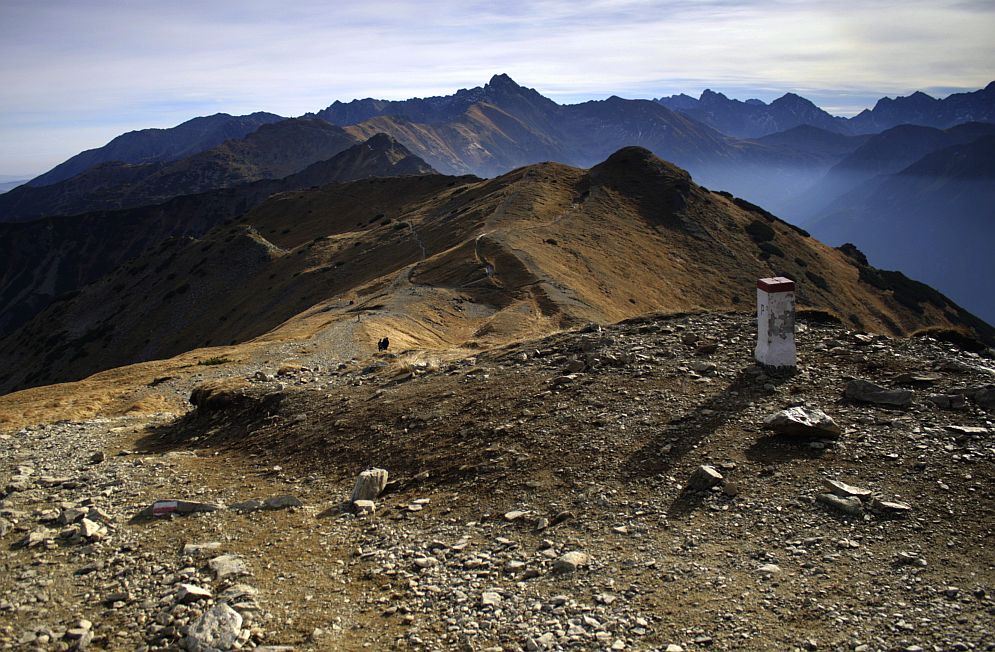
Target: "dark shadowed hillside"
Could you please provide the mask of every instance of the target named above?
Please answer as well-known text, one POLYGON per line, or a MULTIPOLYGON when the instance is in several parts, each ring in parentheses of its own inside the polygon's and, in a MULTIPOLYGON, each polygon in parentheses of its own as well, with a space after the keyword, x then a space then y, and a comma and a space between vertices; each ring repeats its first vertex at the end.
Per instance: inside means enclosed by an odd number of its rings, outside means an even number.
POLYGON ((943 130, 922 126, 902 125, 870 137, 858 148, 830 169, 823 178, 788 203, 786 210, 793 220, 804 225, 825 215, 836 199, 859 188, 879 176, 894 174, 917 162, 929 153, 960 144, 965 144, 984 136, 995 134, 995 124, 981 123, 969 123, 943 130))
POLYGON ((877 177, 835 201, 811 227, 813 234, 830 244, 855 242, 874 265, 887 269, 898 269, 935 287, 990 323, 995 323, 995 294, 990 283, 995 277, 995 258, 992 254, 992 245, 995 241, 995 134, 932 153, 896 174, 877 177))
POLYGON ((161 202, 173 197, 233 186, 263 179, 281 178, 297 172, 314 163, 331 157, 358 141, 340 128, 316 119, 291 119, 265 125, 242 139, 229 140, 213 148, 176 161, 137 164, 102 163, 64 181, 40 187, 23 186, 0 196, 0 221, 22 221, 50 215, 72 215, 90 211, 134 207, 161 202))
POLYGON ((243 138, 263 125, 280 121, 285 118, 270 113, 258 112, 249 115, 233 116, 223 113, 192 119, 174 127, 165 129, 145 129, 122 134, 101 147, 82 152, 27 183, 32 186, 50 185, 70 178, 96 165, 113 162, 137 164, 157 162, 166 162, 184 158, 219 145, 227 140, 243 138))
POLYGON ((91 213, 72 217, 49 218, 21 224, 0 224, 0 336, 5 335, 54 301, 65 300, 73 293, 130 260, 143 257, 169 238, 199 237, 215 226, 238 217, 275 193, 367 177, 429 174, 433 172, 430 167, 387 136, 379 135, 339 153, 331 159, 314 164, 301 172, 280 180, 268 180, 176 198, 162 204, 132 209, 91 213))

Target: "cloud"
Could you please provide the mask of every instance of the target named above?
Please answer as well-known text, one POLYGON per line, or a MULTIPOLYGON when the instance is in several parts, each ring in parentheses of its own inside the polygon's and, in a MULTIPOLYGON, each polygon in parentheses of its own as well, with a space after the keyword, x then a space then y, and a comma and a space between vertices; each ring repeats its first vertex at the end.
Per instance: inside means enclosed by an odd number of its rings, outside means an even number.
POLYGON ((605 96, 650 97, 711 87, 734 96, 755 95, 774 97, 789 89, 826 99, 827 106, 860 107, 850 101, 832 101, 832 97, 869 98, 932 87, 976 88, 990 81, 995 62, 995 6, 981 2, 807 2, 783 0, 765 2, 596 0, 585 3, 564 0, 408 2, 369 0, 361 3, 300 0, 288 4, 257 0, 147 2, 6 0, 0 7, 0 138, 0 172, 40 171, 84 148, 98 146, 121 131, 150 126, 168 126, 198 114, 265 110, 289 116, 320 109, 334 100, 369 96, 393 99, 447 93, 484 82, 500 71, 563 102, 605 96))

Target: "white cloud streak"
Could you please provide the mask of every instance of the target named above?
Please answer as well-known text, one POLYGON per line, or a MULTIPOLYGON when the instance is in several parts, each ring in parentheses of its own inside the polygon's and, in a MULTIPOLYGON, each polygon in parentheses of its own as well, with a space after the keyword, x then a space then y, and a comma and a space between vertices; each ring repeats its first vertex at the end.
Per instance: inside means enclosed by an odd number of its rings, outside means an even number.
POLYGON ((978 88, 995 77, 995 4, 980 2, 713 1, 567 0, 430 2, 297 0, 289 4, 256 0, 235 1, 3 0, 0 8, 0 173, 38 172, 84 148, 98 146, 121 131, 152 126, 170 126, 190 117, 220 111, 239 113, 264 110, 291 116, 319 109, 335 100, 369 96, 393 99, 447 93, 484 82, 500 71, 563 102, 607 95, 650 97, 682 91, 696 94, 707 86, 737 96, 774 97, 790 89, 819 99, 823 105, 851 111, 878 96, 931 88, 978 88))

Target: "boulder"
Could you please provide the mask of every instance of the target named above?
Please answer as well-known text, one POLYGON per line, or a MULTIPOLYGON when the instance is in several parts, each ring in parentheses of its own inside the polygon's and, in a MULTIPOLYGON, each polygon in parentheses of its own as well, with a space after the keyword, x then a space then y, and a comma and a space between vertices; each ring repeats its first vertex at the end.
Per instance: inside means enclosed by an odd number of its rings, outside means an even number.
POLYGON ((723 482, 723 477, 714 467, 707 465, 702 465, 697 468, 689 478, 685 487, 685 491, 706 491, 723 482))
POLYGON ((281 495, 268 498, 264 500, 264 508, 270 510, 276 510, 294 507, 300 507, 304 504, 299 499, 291 495, 281 495))
POLYGON ((909 407, 912 403, 913 391, 904 389, 889 389, 866 380, 856 379, 847 383, 845 391, 846 398, 860 402, 901 407, 909 407))
POLYGON ((141 516, 165 516, 171 514, 178 514, 183 515, 201 512, 212 512, 223 508, 223 505, 216 503, 209 503, 172 499, 158 500, 141 512, 141 516))
POLYGON ((374 501, 380 494, 386 486, 388 479, 388 471, 377 468, 362 471, 357 479, 350 500, 354 503, 360 500, 365 500, 374 501))
POLYGON ((824 493, 816 495, 816 500, 821 503, 834 510, 853 516, 859 516, 863 514, 863 506, 861 500, 855 496, 847 497, 842 497, 829 493, 824 493))
POLYGON ((995 412, 995 385, 990 384, 971 388, 968 394, 972 400, 985 410, 995 412))
POLYGON ((184 583, 179 583, 176 596, 177 602, 184 604, 189 604, 199 600, 208 599, 212 597, 211 591, 203 588, 196 585, 184 583))
POLYGON ((869 509, 879 515, 884 516, 901 516, 906 514, 912 510, 912 506, 906 503, 892 500, 884 500, 877 498, 872 498, 869 503, 869 509))
POLYGON ((231 650, 241 633, 242 616, 225 603, 220 603, 205 612, 189 626, 187 637, 184 641, 186 649, 192 652, 208 652, 214 650, 231 650))
POLYGON ((553 563, 553 571, 561 573, 575 572, 578 568, 589 565, 590 561, 590 556, 586 553, 579 551, 572 551, 564 554, 558 558, 553 563))
POLYGON ((357 500, 352 503, 353 511, 358 515, 373 515, 376 511, 376 506, 373 500, 357 500))
POLYGON ((805 437, 828 438, 837 439, 841 434, 841 429, 832 418, 820 410, 813 408, 808 408, 798 406, 779 411, 766 417, 764 421, 764 427, 782 435, 805 437))
POLYGON ((844 498, 855 497, 860 499, 871 496, 872 491, 861 488, 838 481, 824 478, 823 482, 830 493, 839 497, 844 498))
POLYGON ((208 566, 212 570, 219 581, 224 579, 248 575, 249 571, 245 563, 239 556, 232 554, 225 554, 214 558, 208 562, 208 566))

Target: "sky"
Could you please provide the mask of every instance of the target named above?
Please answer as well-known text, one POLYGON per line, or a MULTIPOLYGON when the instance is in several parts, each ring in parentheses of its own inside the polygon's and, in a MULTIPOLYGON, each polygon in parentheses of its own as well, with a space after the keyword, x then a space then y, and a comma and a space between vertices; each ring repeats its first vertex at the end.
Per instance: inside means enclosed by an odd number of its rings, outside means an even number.
POLYGON ((321 109, 333 101, 367 97, 398 99, 444 94, 483 84, 501 71, 563 104, 607 97, 651 98, 683 92, 696 96, 707 87, 737 98, 773 99, 788 91, 797 92, 836 115, 853 115, 879 98, 923 90, 936 96, 983 87, 995 78, 995 3, 990 0, 817 1, 644 0, 365 1, 155 0, 0 0, 0 177, 33 177, 84 149, 101 146, 121 132, 150 127, 168 127, 199 115, 267 111, 290 117, 321 109))

